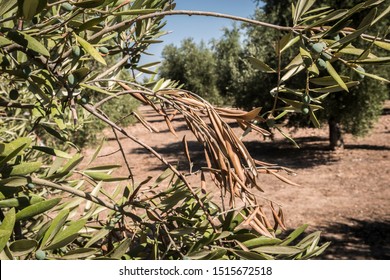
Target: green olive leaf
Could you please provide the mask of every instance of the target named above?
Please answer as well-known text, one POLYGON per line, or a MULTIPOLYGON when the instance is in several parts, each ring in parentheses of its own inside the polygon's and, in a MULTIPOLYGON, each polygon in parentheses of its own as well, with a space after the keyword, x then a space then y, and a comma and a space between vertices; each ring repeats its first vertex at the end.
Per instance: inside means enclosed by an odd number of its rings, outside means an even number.
POLYGON ((87 41, 79 36, 75 34, 74 34, 78 42, 86 52, 90 54, 95 60, 104 65, 107 65, 104 59, 96 48, 87 41))

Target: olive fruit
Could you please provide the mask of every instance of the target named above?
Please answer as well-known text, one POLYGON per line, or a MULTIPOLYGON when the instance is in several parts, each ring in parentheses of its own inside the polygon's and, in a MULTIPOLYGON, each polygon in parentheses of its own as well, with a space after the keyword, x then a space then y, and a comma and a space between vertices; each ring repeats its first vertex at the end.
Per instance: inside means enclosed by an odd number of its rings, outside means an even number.
POLYGON ((75 57, 80 57, 81 55, 81 48, 78 46, 73 46, 72 48, 72 52, 75 57))
POLYGON ((22 68, 22 71, 24 75, 28 77, 29 76, 31 72, 31 68, 28 66, 26 66, 22 68))
POLYGON ((67 78, 69 84, 72 86, 76 84, 76 79, 74 75, 72 74, 70 74, 67 78))
POLYGON ((31 183, 28 183, 27 186, 30 190, 31 189, 35 188, 35 184, 31 183))
POLYGON ((320 57, 317 61, 317 63, 316 63, 319 69, 321 70, 325 70, 327 67, 326 61, 321 58, 320 57))
POLYGON ((9 93, 9 97, 11 100, 15 100, 18 99, 19 95, 19 94, 18 90, 14 89, 12 89, 9 93))
POLYGON ((108 54, 109 52, 109 50, 105 47, 100 47, 99 49, 100 53, 104 54, 108 54))
POLYGON ((37 260, 44 260, 46 258, 46 254, 45 252, 41 250, 37 250, 35 253, 35 256, 37 260))
POLYGON ((301 112, 306 115, 310 112, 310 107, 307 105, 303 105, 301 109, 301 112))
POLYGON ((271 128, 275 126, 275 119, 274 118, 270 118, 266 120, 266 122, 267 126, 271 128))
POLYGON ((89 97, 86 95, 82 96, 82 98, 80 100, 82 104, 87 104, 89 101, 89 97))
POLYGON ((364 73, 365 73, 365 69, 363 67, 359 66, 358 65, 355 69, 358 71, 363 72, 363 73, 359 73, 358 74, 361 79, 362 79, 366 76, 363 74, 364 73))
POLYGON ((317 42, 319 43, 316 43, 312 45, 311 46, 311 50, 316 53, 320 54, 326 47, 326 43, 322 42, 317 42))
POLYGON ((321 54, 321 58, 325 60, 326 61, 331 60, 332 59, 332 55, 328 54, 330 53, 322 52, 321 54))
POLYGON ((308 94, 304 94, 302 98, 302 102, 305 104, 309 104, 311 100, 310 96, 308 94))
POLYGON ((73 6, 71 4, 67 3, 63 3, 62 5, 61 3, 61 8, 66 11, 69 12, 73 10, 73 6))

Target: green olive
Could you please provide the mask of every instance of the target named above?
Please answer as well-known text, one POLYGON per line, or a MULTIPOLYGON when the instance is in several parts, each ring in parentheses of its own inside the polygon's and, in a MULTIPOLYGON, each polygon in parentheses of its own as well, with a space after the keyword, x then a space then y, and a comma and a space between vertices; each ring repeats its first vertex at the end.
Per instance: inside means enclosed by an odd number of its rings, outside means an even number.
POLYGON ((326 43, 322 42, 317 42, 319 43, 316 43, 311 46, 311 50, 316 53, 320 54, 326 47, 326 43))
POLYGON ((76 45, 77 46, 73 46, 72 48, 72 52, 75 57, 80 57, 81 53, 81 49, 80 47, 76 45))
POLYGON ((332 55, 328 54, 329 53, 322 52, 321 54, 321 58, 325 60, 326 61, 331 60, 332 59, 332 55))
POLYGON ((305 104, 309 104, 311 100, 310 96, 308 94, 304 94, 302 98, 302 102, 305 104))
POLYGON ((301 112, 306 115, 310 112, 310 107, 307 105, 303 105, 301 109, 301 112))
POLYGON ((9 93, 9 98, 12 100, 17 100, 19 98, 19 94, 18 90, 14 89, 12 89, 9 93))
POLYGON ((82 96, 81 100, 80 100, 82 104, 86 104, 89 103, 89 97, 87 95, 83 95, 85 96, 82 96))
POLYGON ((109 52, 109 50, 105 47, 100 47, 99 49, 100 53, 104 54, 108 54, 109 52))
POLYGON ((71 86, 75 85, 76 81, 76 79, 74 75, 72 74, 70 74, 67 78, 68 82, 71 86))
POLYGON ((66 11, 69 12, 73 10, 73 6, 69 3, 63 3, 62 5, 61 3, 61 8, 66 11))
POLYGON ((28 183, 27 186, 30 190, 31 189, 35 188, 35 184, 31 183, 28 183))
POLYGON ((44 260, 46 258, 46 254, 45 252, 41 250, 37 250, 35 253, 35 256, 37 260, 44 260))
POLYGON ((327 67, 326 61, 321 58, 320 57, 317 61, 317 63, 316 63, 319 69, 321 70, 325 70, 327 67))
POLYGON ((358 71, 362 72, 364 73, 360 73, 358 73, 359 76, 362 80, 365 76, 366 75, 362 74, 365 73, 366 72, 364 68, 360 66, 357 66, 355 69, 358 71))

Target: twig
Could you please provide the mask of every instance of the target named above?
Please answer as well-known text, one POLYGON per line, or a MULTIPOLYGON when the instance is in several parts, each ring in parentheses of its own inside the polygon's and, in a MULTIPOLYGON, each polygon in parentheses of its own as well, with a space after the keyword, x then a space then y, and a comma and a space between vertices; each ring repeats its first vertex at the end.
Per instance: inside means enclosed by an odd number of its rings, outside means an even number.
POLYGON ((116 131, 113 127, 112 130, 114 134, 116 140, 125 163, 129 173, 129 177, 132 183, 132 186, 136 185, 135 184, 134 180, 134 176, 133 174, 125 153, 123 147, 116 131))

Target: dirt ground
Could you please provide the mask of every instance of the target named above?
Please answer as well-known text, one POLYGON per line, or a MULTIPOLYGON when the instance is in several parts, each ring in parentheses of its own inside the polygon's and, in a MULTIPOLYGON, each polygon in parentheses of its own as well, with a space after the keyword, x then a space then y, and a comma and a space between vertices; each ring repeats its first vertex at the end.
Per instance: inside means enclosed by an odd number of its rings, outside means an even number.
MULTIPOLYGON (((345 136, 345 150, 331 151, 327 148, 327 127, 320 129, 302 129, 290 132, 301 148, 295 148, 280 135, 276 135, 275 142, 265 141, 262 136, 253 133, 245 138, 244 142, 254 158, 264 161, 281 165, 293 169, 297 175, 289 178, 300 186, 290 186, 269 175, 261 175, 262 187, 265 191, 262 195, 282 204, 287 227, 291 229, 308 222, 310 231, 323 231, 323 242, 332 241, 331 247, 320 257, 324 259, 390 259, 390 125, 390 103, 387 103, 382 116, 369 136, 357 139, 349 135, 345 136)), ((169 132, 163 120, 157 117, 153 110, 141 106, 140 112, 160 133, 151 133, 140 124, 127 128, 128 132, 147 143, 174 164, 178 164, 180 171, 187 172, 188 164, 184 156, 183 147, 181 142, 183 135, 187 135, 192 158, 195 163, 194 170, 203 163, 202 148, 187 130, 183 119, 177 118, 172 122, 179 135, 178 139, 169 132)), ((158 176, 165 168, 158 160, 130 140, 122 138, 122 144, 138 182, 149 176, 158 176)), ((106 154, 116 151, 118 147, 111 134, 106 132, 109 141, 100 154, 106 154)), ((109 162, 121 162, 120 154, 116 152, 109 162)), ((191 178, 193 186, 199 185, 199 178, 191 178)), ((220 192, 212 188, 208 191, 220 192)))

